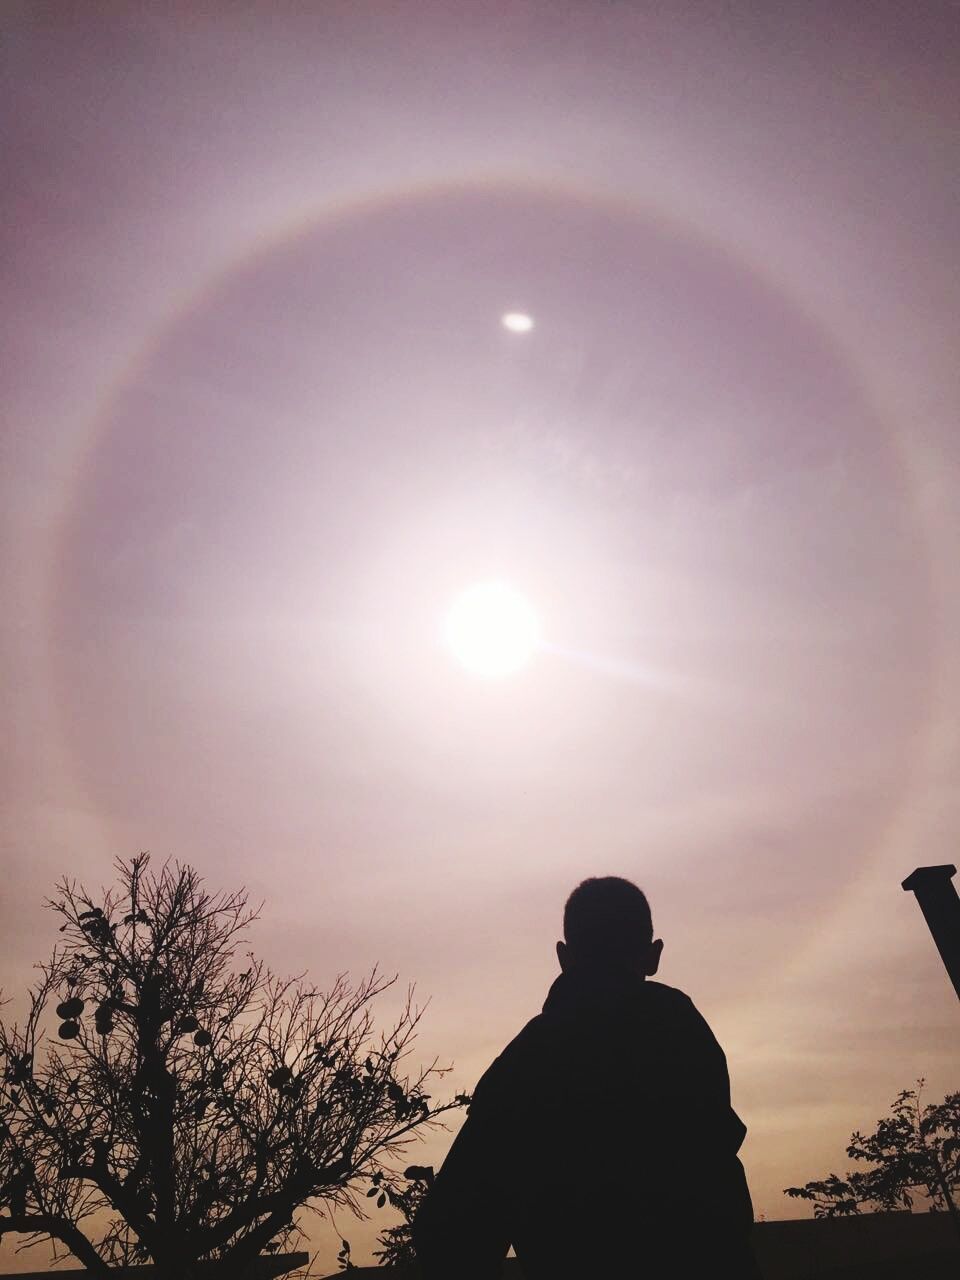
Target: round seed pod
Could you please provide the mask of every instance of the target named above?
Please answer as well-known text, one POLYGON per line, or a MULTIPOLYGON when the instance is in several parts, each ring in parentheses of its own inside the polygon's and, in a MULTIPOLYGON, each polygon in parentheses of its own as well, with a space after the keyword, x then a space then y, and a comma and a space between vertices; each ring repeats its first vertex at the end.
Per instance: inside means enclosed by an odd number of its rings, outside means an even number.
POLYGON ((58 1030, 58 1034, 61 1039, 67 1040, 72 1039, 77 1037, 79 1033, 79 1027, 76 1021, 72 1020, 67 1020, 62 1023, 58 1030))
POLYGON ((194 1043, 199 1047, 204 1047, 212 1044, 212 1037, 209 1031, 201 1028, 196 1033, 193 1038, 194 1043))

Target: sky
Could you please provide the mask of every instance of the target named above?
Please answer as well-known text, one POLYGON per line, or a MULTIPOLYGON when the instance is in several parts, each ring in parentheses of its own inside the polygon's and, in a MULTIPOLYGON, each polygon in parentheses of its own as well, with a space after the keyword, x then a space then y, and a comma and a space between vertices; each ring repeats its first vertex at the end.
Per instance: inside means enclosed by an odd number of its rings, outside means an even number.
MULTIPOLYGON (((959 1087, 960 1010, 904 876, 956 856, 960 705, 958 158, 960 7, 950 3, 442 3, 12 3, 2 8, 4 178, 0 188, 2 463, 0 467, 3 858, 0 971, 6 992, 21 991, 57 936, 42 902, 62 874, 106 884, 115 859, 143 850, 194 864, 213 888, 245 885, 264 910, 250 941, 274 968, 324 981, 378 964, 428 1001, 419 1048, 452 1064, 450 1093, 471 1085, 545 998, 565 895, 588 874, 624 874, 646 888, 665 949, 660 978, 689 992, 726 1048, 756 1211, 769 1219, 805 1213, 781 1188, 845 1167, 845 1141, 922 1075, 931 1101, 959 1087), (521 669, 494 681, 465 670, 443 641, 444 616, 460 591, 491 579, 509 584, 537 611, 544 642, 521 669), (502 326, 509 311, 532 317, 528 333, 502 326)), ((366 1226, 340 1221, 362 1263, 384 1218, 366 1226)), ((320 1223, 314 1241, 332 1271, 336 1233, 320 1223)), ((415 1156, 439 1162, 451 1136, 441 1133, 415 1156)))

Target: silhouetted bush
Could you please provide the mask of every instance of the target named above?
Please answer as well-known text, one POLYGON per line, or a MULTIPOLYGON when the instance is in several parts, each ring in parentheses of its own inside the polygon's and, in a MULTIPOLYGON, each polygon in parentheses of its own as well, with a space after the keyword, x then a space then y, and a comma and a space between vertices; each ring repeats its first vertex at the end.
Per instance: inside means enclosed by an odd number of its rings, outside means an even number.
MULTIPOLYGON (((374 1175, 374 1185, 368 1193, 369 1197, 377 1193, 379 1207, 387 1202, 400 1211, 403 1218, 402 1222, 381 1232, 378 1238, 381 1249, 373 1251, 381 1266, 403 1265, 416 1262, 416 1252, 412 1235, 412 1223, 423 1199, 433 1182, 434 1172, 432 1166, 411 1166, 405 1170, 406 1185, 400 1188, 380 1175, 374 1175)), ((457 1100, 465 1104, 470 1101, 464 1094, 457 1100)))
POLYGON ((785 1189, 785 1195, 812 1201, 817 1218, 858 1214, 863 1207, 873 1211, 911 1210, 917 1191, 926 1195, 933 1210, 950 1212, 960 1233, 960 1219, 953 1194, 960 1185, 960 1093, 949 1094, 941 1104, 921 1106, 921 1094, 924 1082, 921 1078, 915 1089, 902 1091, 893 1102, 890 1115, 880 1121, 874 1133, 866 1137, 855 1131, 846 1150, 849 1158, 873 1166, 863 1171, 852 1171, 844 1179, 832 1173, 824 1179, 785 1189))

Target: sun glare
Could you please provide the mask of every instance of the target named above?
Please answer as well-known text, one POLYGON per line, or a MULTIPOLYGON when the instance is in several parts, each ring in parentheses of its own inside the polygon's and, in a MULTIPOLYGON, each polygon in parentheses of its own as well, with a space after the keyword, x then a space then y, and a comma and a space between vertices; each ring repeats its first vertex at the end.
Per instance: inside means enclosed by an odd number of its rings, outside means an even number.
POLYGON ((519 669, 531 659, 540 642, 540 622, 529 600, 507 584, 495 581, 479 583, 463 591, 453 602, 445 619, 444 636, 449 649, 461 664, 473 674, 490 679, 503 677, 519 669))

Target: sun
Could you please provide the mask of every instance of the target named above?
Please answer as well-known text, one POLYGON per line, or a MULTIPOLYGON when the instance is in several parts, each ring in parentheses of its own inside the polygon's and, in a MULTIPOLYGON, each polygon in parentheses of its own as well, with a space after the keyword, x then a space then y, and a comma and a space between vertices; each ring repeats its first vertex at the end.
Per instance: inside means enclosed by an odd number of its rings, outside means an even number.
POLYGON ((490 581, 475 584, 461 592, 451 605, 444 621, 444 636, 447 646, 460 663, 473 674, 489 679, 501 678, 518 670, 531 659, 540 643, 541 634, 540 621, 530 602, 518 591, 504 582, 490 581))

